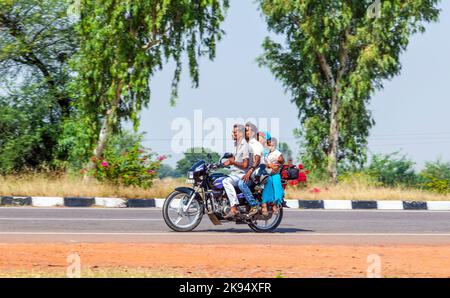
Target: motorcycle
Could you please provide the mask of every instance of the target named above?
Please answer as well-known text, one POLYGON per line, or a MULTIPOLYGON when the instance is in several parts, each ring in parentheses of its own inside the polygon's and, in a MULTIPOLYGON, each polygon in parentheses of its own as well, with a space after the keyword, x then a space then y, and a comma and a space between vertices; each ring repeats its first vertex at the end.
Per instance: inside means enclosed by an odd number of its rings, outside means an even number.
MULTIPOLYGON (((187 174, 187 182, 193 184, 193 188, 187 187, 177 187, 166 199, 164 203, 162 212, 165 223, 173 230, 179 232, 188 232, 194 230, 200 223, 205 213, 214 225, 222 225, 223 222, 231 221, 237 224, 247 224, 250 228, 256 232, 270 232, 276 229, 282 221, 283 215, 283 206, 279 206, 277 214, 273 212, 273 204, 268 203, 268 216, 263 216, 260 212, 252 216, 248 215, 250 208, 243 194, 237 186, 236 191, 239 202, 238 208, 239 212, 235 218, 231 219, 224 219, 225 215, 230 211, 231 206, 223 185, 223 180, 229 176, 217 171, 225 167, 222 161, 233 156, 231 153, 225 153, 220 159, 219 163, 208 163, 203 160, 197 162, 190 168, 187 174)), ((260 202, 262 201, 262 194, 263 188, 268 176, 260 167, 251 177, 253 182, 250 188, 255 198, 260 202)))

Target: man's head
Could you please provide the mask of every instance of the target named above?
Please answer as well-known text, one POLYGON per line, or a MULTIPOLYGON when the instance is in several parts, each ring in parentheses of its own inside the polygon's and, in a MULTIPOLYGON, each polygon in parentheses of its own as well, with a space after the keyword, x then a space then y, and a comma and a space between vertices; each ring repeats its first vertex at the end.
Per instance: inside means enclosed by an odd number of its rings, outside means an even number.
POLYGON ((251 122, 247 122, 245 125, 245 136, 247 141, 252 140, 250 139, 256 138, 258 129, 257 129, 256 125, 252 124, 251 122))
POLYGON ((233 135, 233 140, 238 141, 242 140, 245 134, 245 126, 244 126, 240 124, 234 124, 233 128, 233 132, 232 137, 233 135))

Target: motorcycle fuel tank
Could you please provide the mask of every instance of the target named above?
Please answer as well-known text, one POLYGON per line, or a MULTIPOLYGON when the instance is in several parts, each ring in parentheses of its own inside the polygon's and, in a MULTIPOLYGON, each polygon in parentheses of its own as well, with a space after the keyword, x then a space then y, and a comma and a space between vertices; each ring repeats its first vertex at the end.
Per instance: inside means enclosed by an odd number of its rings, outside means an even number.
POLYGON ((228 177, 227 175, 219 173, 215 173, 211 175, 211 179, 214 189, 221 190, 224 188, 223 185, 223 180, 228 177))

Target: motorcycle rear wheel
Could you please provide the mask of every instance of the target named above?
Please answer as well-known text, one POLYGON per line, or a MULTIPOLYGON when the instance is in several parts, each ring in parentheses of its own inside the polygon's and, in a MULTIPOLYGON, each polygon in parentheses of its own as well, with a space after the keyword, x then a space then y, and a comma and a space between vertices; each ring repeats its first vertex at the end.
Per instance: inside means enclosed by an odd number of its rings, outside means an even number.
POLYGON ((195 197, 189 208, 185 213, 182 208, 189 200, 189 194, 177 191, 174 191, 167 197, 164 203, 163 208, 163 216, 164 220, 168 227, 175 231, 180 232, 188 232, 194 230, 200 223, 203 217, 204 212, 203 203, 195 197), (187 224, 180 224, 180 222, 185 219, 187 219, 187 224), (174 220, 171 215, 176 215, 174 220))
POLYGON ((252 221, 252 222, 248 224, 251 229, 256 232, 260 233, 264 233, 273 232, 280 224, 282 220, 283 216, 283 209, 281 206, 279 209, 279 213, 277 214, 272 214, 272 216, 270 219, 270 223, 268 223, 269 221, 258 220, 252 221), (262 222, 266 222, 263 225, 262 222))

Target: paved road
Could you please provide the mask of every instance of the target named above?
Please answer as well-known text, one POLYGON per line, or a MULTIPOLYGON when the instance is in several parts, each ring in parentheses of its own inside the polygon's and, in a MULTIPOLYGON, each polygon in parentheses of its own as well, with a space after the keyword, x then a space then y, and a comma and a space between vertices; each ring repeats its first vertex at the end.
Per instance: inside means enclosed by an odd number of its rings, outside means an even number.
POLYGON ((117 242, 142 243, 210 243, 307 244, 350 244, 354 245, 373 244, 417 244, 450 245, 450 212, 442 211, 385 211, 375 210, 367 211, 351 210, 347 211, 295 210, 286 210, 284 219, 276 234, 255 234, 245 225, 226 223, 221 226, 214 226, 206 216, 194 233, 173 233, 164 223, 160 209, 151 208, 147 209, 55 208, 7 207, 0 209, 0 243, 53 242, 117 242))

